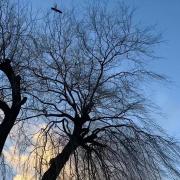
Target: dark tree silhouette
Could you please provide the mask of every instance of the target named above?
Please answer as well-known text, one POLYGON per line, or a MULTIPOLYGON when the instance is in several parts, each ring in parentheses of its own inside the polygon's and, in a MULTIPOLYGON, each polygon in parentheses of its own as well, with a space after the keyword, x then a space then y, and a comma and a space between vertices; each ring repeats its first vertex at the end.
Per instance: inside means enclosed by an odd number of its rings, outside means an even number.
POLYGON ((180 175, 177 164, 180 159, 180 154, 179 146, 170 138, 160 130, 150 117, 152 110, 144 93, 145 82, 155 80, 163 80, 163 77, 149 70, 147 64, 153 57, 153 47, 160 42, 159 35, 155 36, 151 28, 143 28, 133 23, 133 14, 127 7, 123 6, 112 12, 105 8, 98 6, 91 6, 82 14, 83 18, 74 16, 72 12, 64 12, 62 16, 55 16, 47 18, 44 27, 44 31, 39 33, 40 35, 36 44, 39 54, 37 58, 29 63, 27 68, 33 85, 31 91, 27 92, 28 96, 32 98, 27 110, 31 110, 32 117, 40 117, 40 121, 46 124, 41 130, 37 143, 34 150, 37 154, 36 165, 36 170, 38 177, 44 180, 54 180, 58 178, 63 179, 67 178, 82 179, 114 180, 125 179, 129 180, 134 179, 138 180, 143 179, 161 179, 165 175, 175 177, 180 177, 180 175), (50 149, 53 153, 50 162, 46 162, 44 155, 50 149), (45 164, 48 167, 46 171, 42 168, 45 164))
POLYGON ((3 97, 1 97, 0 102, 0 108, 3 112, 4 113, 4 117, 0 125, 0 154, 1 154, 6 140, 12 128, 13 127, 20 110, 22 105, 26 102, 26 98, 21 98, 21 86, 20 88, 21 82, 21 77, 18 75, 16 75, 11 65, 10 60, 6 59, 0 63, 0 70, 5 74, 8 79, 8 80, 10 83, 12 91, 12 103, 11 108, 8 104, 8 103, 3 100, 3 97))
POLYGON ((29 58, 27 51, 27 38, 30 34, 31 30, 31 25, 29 20, 26 15, 27 9, 18 5, 19 4, 9 2, 9 0, 2 0, 0 3, 0 111, 1 115, 0 120, 0 155, 1 155, 6 140, 10 132, 13 127, 17 122, 17 118, 21 109, 22 105, 26 102, 26 97, 22 97, 22 93, 23 81, 24 77, 22 77, 23 71, 22 72, 24 62, 26 58, 29 58))

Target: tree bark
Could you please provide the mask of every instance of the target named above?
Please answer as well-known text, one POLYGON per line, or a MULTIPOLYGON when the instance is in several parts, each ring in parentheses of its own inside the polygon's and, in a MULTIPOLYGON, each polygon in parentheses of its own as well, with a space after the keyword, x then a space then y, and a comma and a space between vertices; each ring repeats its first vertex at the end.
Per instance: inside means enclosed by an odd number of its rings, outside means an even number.
POLYGON ((55 158, 51 159, 51 163, 49 168, 44 174, 42 178, 42 180, 56 180, 56 179, 60 173, 62 169, 65 165, 67 161, 68 161, 71 154, 75 151, 78 146, 78 145, 72 138, 67 144, 60 154, 58 154, 55 158))

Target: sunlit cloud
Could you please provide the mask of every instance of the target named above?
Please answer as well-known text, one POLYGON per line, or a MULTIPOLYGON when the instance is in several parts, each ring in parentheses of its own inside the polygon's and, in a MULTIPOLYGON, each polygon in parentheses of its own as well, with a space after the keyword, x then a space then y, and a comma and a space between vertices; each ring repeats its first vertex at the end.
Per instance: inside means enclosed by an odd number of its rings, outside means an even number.
POLYGON ((33 180, 33 177, 30 175, 24 175, 26 176, 22 175, 17 175, 12 179, 15 180, 33 180))
MULTIPOLYGON (((29 147, 27 151, 22 154, 19 150, 18 146, 13 145, 8 147, 8 149, 4 151, 4 155, 7 163, 11 166, 15 175, 13 180, 30 180, 39 179, 37 178, 41 169, 41 174, 42 174, 46 171, 50 164, 49 163, 51 159, 55 157, 58 153, 60 153, 62 149, 58 146, 57 148, 53 147, 53 146, 49 139, 47 139, 46 146, 44 146, 45 140, 42 131, 40 130, 32 136, 32 140, 33 144, 36 144, 36 148, 32 146, 29 147)), ((68 177, 73 176, 72 169, 70 174, 68 162, 63 171, 64 175, 64 176, 68 177)), ((41 129, 45 128, 45 124, 41 124, 37 129, 41 129)))

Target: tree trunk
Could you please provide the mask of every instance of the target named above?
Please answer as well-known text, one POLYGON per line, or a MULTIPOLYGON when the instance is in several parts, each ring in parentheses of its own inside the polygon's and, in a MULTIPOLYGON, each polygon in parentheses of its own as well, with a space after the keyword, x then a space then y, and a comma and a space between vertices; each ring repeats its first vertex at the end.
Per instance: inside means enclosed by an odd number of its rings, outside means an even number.
POLYGON ((42 178, 42 180, 56 180, 56 179, 60 173, 62 169, 65 165, 67 161, 68 161, 71 154, 75 151, 78 146, 78 144, 74 142, 72 138, 67 144, 60 154, 59 154, 53 159, 51 159, 51 163, 49 168, 44 174, 42 178))
POLYGON ((0 125, 0 155, 1 155, 4 145, 9 134, 11 130, 14 125, 15 122, 20 110, 20 107, 16 108, 17 109, 13 108, 16 110, 11 109, 9 110, 9 114, 4 117, 3 121, 0 125))
POLYGON ((10 131, 12 128, 14 124, 14 122, 11 123, 10 121, 9 123, 10 119, 6 119, 6 117, 3 122, 0 126, 0 155, 1 155, 4 145, 8 135, 9 135, 10 131))
POLYGON ((12 96, 12 104, 10 108, 7 102, 6 102, 2 99, 0 99, 0 109, 4 112, 4 116, 5 116, 0 125, 0 155, 1 155, 5 142, 13 126, 20 111, 22 105, 26 102, 27 98, 25 96, 22 100, 21 95, 21 77, 18 75, 16 75, 14 70, 12 66, 11 65, 11 61, 7 59, 3 60, 0 59, 3 62, 1 63, 0 64, 0 71, 4 72, 4 73, 7 77, 9 81, 11 86, 12 96))

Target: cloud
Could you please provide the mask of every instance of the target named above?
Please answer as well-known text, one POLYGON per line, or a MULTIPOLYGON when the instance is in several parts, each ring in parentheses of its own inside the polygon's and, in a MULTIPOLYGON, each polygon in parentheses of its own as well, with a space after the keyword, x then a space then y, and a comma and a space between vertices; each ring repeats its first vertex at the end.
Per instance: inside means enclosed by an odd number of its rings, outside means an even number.
POLYGON ((25 175, 18 175, 20 174, 16 175, 13 179, 14 180, 33 180, 33 177, 31 175, 27 175, 23 176, 25 175))
MULTIPOLYGON (((14 145, 8 146, 8 148, 4 151, 4 155, 7 163, 11 166, 15 175, 13 179, 14 180, 30 180, 39 179, 39 173, 41 169, 41 173, 42 175, 46 171, 49 166, 49 161, 62 151, 62 144, 59 144, 59 137, 58 137, 52 133, 52 134, 51 138, 45 138, 47 137, 42 134, 42 128, 47 127, 43 124, 42 124, 37 127, 38 132, 33 135, 31 140, 32 142, 35 146, 29 146, 29 147, 24 153, 20 152, 20 145, 14 145), (53 142, 54 144, 51 143, 53 142)), ((67 163, 64 170, 63 169, 64 176, 68 177, 67 178, 74 176, 73 169, 71 165, 71 173, 70 171, 69 164, 71 163, 67 163)))
MULTIPOLYGON (((39 172, 39 169, 41 169, 42 173, 45 172, 49 165, 49 163, 50 159, 54 157, 57 153, 48 139, 47 140, 46 144, 46 148, 44 148, 45 139, 43 135, 42 136, 42 131, 38 131, 38 133, 35 133, 32 137, 32 143, 36 145, 35 147, 33 146, 29 146, 29 148, 23 153, 20 152, 20 144, 19 147, 16 143, 16 145, 7 146, 9 147, 5 149, 3 153, 7 164, 11 166, 15 175, 16 176, 12 179, 15 180, 33 180, 36 175, 35 172, 39 172)), ((41 129, 45 127, 45 126, 46 125, 42 124, 36 129, 41 129)))

